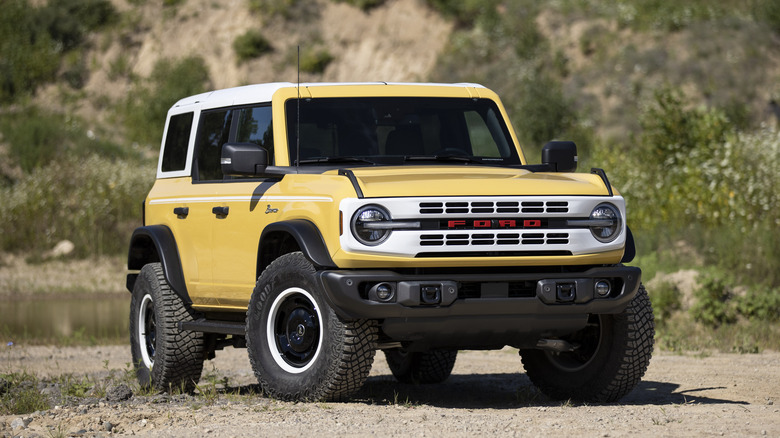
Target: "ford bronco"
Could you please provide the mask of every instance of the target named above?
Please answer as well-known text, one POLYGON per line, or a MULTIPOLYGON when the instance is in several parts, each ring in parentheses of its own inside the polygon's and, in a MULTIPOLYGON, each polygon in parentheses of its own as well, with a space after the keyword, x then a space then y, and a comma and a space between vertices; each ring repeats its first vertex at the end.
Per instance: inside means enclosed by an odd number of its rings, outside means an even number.
POLYGON ((544 146, 540 164, 529 164, 497 94, 477 84, 308 84, 274 83, 220 90, 181 99, 168 111, 155 182, 144 203, 143 225, 134 231, 129 247, 127 288, 132 292, 130 320, 132 358, 140 383, 159 389, 194 389, 206 361, 225 347, 247 348, 251 366, 265 395, 286 400, 341 400, 355 393, 366 381, 377 349, 383 351, 392 374, 403 383, 437 383, 449 377, 459 350, 517 348, 529 379, 550 398, 602 402, 618 401, 638 384, 648 365, 653 349, 654 326, 652 309, 638 268, 624 265, 634 258, 634 241, 627 226, 625 202, 600 168, 578 174, 576 144, 556 140, 544 146))

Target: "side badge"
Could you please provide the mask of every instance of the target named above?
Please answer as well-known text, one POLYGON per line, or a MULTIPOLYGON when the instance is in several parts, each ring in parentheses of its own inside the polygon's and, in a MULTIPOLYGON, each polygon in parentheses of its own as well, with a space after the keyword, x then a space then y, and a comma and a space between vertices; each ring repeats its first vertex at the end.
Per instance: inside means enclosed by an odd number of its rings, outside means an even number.
POLYGON ((276 208, 271 208, 270 204, 266 206, 268 207, 267 208, 265 212, 266 214, 273 213, 277 213, 278 211, 278 209, 276 208))

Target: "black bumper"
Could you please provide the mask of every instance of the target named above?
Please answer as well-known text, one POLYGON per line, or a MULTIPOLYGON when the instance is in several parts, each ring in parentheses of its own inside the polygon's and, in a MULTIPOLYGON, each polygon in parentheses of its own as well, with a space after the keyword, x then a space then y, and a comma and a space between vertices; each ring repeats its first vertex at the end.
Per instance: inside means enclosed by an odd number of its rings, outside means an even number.
POLYGON ((549 274, 529 273, 419 275, 403 275, 389 270, 325 270, 318 273, 321 284, 326 292, 331 305, 341 317, 352 319, 415 318, 445 316, 520 315, 612 314, 621 312, 635 295, 640 285, 641 270, 635 267, 615 266, 594 268, 582 272, 549 274), (395 288, 395 298, 390 302, 382 302, 369 298, 371 287, 380 283, 386 283, 395 288), (423 286, 441 286, 441 302, 428 304, 418 297, 423 286), (599 297, 595 291, 594 284, 600 280, 608 280, 613 287, 607 296, 599 297), (559 290, 558 285, 563 285, 564 291, 559 290), (568 295, 567 290, 571 285, 572 289, 568 295))
POLYGON ((333 309, 344 319, 378 319, 385 340, 415 343, 430 348, 501 348, 504 344, 521 348, 534 346, 537 339, 564 335, 582 329, 586 325, 590 314, 615 314, 623 311, 636 294, 640 284, 641 270, 635 267, 614 266, 594 268, 578 273, 532 273, 413 275, 403 275, 393 271, 379 270, 328 270, 317 273, 333 309), (379 302, 373 286, 384 282, 394 288, 394 298, 388 302, 379 302), (601 296, 595 291, 595 284, 604 279, 613 286, 607 295, 601 296), (425 302, 423 290, 429 291, 438 287, 440 292, 439 300, 435 303, 425 302))

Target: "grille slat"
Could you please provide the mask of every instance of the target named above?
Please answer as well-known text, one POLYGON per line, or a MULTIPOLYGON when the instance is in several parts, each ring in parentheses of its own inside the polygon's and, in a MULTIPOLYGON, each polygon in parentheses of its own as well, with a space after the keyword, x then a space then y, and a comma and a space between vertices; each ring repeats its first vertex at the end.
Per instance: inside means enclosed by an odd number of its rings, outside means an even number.
POLYGON ((530 213, 553 214, 568 213, 568 201, 525 201, 521 202, 507 201, 492 202, 488 201, 474 201, 472 202, 455 201, 451 202, 419 202, 419 214, 482 214, 505 213, 530 213))
POLYGON ((420 246, 493 246, 544 245, 565 245, 569 243, 569 233, 500 233, 496 234, 480 233, 476 233, 469 234, 424 234, 420 236, 420 246))

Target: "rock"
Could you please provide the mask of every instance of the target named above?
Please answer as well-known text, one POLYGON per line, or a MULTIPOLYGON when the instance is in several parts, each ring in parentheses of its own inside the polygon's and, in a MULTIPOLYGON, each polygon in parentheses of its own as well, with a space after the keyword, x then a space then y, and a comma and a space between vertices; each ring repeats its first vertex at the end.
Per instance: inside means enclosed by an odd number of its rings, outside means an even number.
POLYGON ((107 432, 111 432, 113 430, 114 426, 113 424, 107 421, 104 421, 102 425, 103 429, 107 432))
POLYGON ((124 401, 130 399, 133 395, 133 393, 129 386, 125 384, 119 384, 108 388, 107 393, 106 399, 110 402, 117 402, 124 401))
POLYGON ((31 423, 32 419, 30 418, 25 418, 20 417, 13 419, 10 424, 12 430, 17 431, 15 430, 26 429, 29 424, 31 423))
POLYGON ((54 258, 60 257, 68 255, 74 251, 75 245, 71 241, 67 240, 63 240, 58 242, 55 246, 48 254, 49 257, 54 258))

